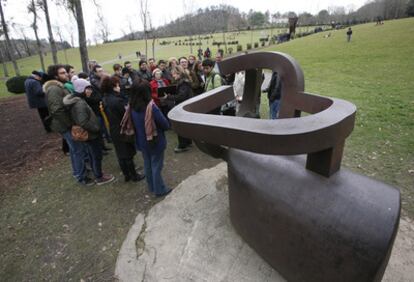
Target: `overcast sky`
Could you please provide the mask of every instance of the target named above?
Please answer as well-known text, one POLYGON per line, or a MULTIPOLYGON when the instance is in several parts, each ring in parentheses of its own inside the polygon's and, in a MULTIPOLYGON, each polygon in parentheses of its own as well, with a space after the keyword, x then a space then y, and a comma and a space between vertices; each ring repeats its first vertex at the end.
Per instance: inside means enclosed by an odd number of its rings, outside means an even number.
MULTIPOLYGON (((264 12, 268 9, 272 14, 278 11, 282 13, 292 11, 299 13, 306 11, 314 14, 323 9, 327 9, 332 6, 344 6, 347 10, 351 9, 355 10, 362 6, 368 0, 286 0, 282 1, 262 0, 248 1, 224 0, 174 0, 148 0, 149 9, 154 26, 162 25, 182 15, 186 12, 193 11, 213 5, 227 4, 236 7, 242 12, 247 12, 251 9, 264 12)), ((109 26, 111 39, 117 38, 123 36, 123 31, 129 33, 129 21, 135 31, 143 29, 139 14, 139 0, 96 0, 97 3, 101 5, 103 14, 109 26)), ((22 27, 29 38, 34 38, 34 34, 30 26, 32 22, 32 16, 27 11, 27 5, 30 0, 8 0, 5 6, 3 7, 7 20, 17 23, 16 27, 19 31, 22 27)), ((77 36, 76 22, 73 17, 69 17, 67 11, 61 7, 57 7, 54 0, 48 0, 51 17, 52 25, 61 27, 64 39, 70 42, 70 33, 74 33, 76 46, 77 36)), ((93 0, 82 0, 86 29, 87 38, 93 41, 96 27, 97 15, 97 9, 93 4, 93 0)), ((38 11, 41 16, 41 20, 38 24, 41 38, 47 38, 47 33, 45 21, 42 11, 38 11)), ((13 38, 21 37, 18 31, 12 31, 13 38)), ((60 40, 56 35, 55 40, 60 40)))

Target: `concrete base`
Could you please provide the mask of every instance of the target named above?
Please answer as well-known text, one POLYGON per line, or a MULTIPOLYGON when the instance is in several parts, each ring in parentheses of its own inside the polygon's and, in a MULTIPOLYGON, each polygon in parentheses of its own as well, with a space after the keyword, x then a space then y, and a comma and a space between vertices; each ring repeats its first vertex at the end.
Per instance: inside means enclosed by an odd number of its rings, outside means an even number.
MULTIPOLYGON (((203 170, 185 180, 167 197, 161 202, 152 208, 147 215, 139 214, 135 223, 130 230, 121 248, 116 265, 115 276, 121 281, 253 281, 286 281, 260 257, 240 238, 233 228, 230 222, 227 183, 227 163, 222 163, 208 170, 203 170)), ((400 227, 390 261, 385 273, 383 281, 414 281, 414 233, 413 223, 407 218, 401 218, 400 227)))

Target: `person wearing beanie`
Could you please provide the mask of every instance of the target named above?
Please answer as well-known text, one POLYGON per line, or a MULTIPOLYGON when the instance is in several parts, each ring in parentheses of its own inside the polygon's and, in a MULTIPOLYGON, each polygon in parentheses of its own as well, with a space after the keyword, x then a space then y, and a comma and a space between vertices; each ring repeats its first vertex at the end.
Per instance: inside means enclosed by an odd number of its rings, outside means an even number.
POLYGON ((150 83, 151 91, 151 95, 153 100, 158 107, 164 112, 162 109, 162 105, 160 100, 158 96, 158 88, 168 86, 169 84, 168 80, 164 78, 162 78, 162 71, 158 68, 157 68, 152 72, 153 78, 150 83))
POLYGON ((32 73, 32 75, 27 78, 24 83, 25 89, 25 93, 27 98, 28 104, 31 109, 37 109, 40 118, 42 122, 44 128, 47 133, 51 132, 51 128, 46 119, 49 115, 49 113, 46 102, 45 98, 45 94, 42 88, 42 83, 46 75, 43 72, 34 70, 32 73))
MULTIPOLYGON (((75 93, 65 96, 63 100, 64 105, 70 110, 70 115, 74 125, 78 125, 88 132, 88 139, 84 142, 93 173, 95 177, 95 182, 97 185, 101 185, 112 182, 115 178, 112 174, 104 174, 102 171, 102 147, 99 139, 100 133, 100 124, 94 112, 86 102, 85 99, 91 96, 93 91, 91 83, 85 79, 77 78, 73 83, 75 93)), ((81 182, 87 185, 93 183, 89 177, 85 174, 81 182)))

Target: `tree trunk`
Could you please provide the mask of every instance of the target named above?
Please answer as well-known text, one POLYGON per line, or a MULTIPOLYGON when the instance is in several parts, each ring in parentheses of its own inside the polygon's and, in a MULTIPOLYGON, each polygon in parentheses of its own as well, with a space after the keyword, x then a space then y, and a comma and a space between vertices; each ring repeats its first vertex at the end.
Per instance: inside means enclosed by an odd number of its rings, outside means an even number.
POLYGON ((13 48, 17 53, 18 59, 21 59, 22 57, 18 44, 17 44, 18 42, 12 38, 11 40, 11 44, 13 48))
POLYGON ((5 38, 6 42, 6 53, 11 59, 15 72, 16 76, 20 76, 20 71, 14 57, 14 53, 10 51, 12 51, 12 49, 8 33, 8 29, 6 24, 2 6, 1 0, 0 1, 0 11, 1 21, 5 38))
POLYGON ((26 35, 24 33, 23 36, 24 44, 26 51, 27 55, 30 56, 31 56, 31 53, 30 48, 28 44, 26 35))
POLYGON ((0 48, 1 46, 0 51, 0 58, 2 62, 4 77, 9 77, 8 69, 7 68, 6 61, 5 57, 3 53, 3 48, 1 45, 0 48))
POLYGON ((80 0, 74 0, 75 15, 77 23, 78 28, 79 46, 80 53, 83 71, 89 73, 88 64, 89 59, 88 54, 86 37, 85 26, 83 16, 82 5, 80 0))
POLYGON ((145 55, 147 59, 148 57, 148 44, 147 39, 148 41, 147 34, 146 27, 144 31, 145 47, 145 55))
POLYGON ((155 60, 155 43, 156 39, 157 38, 153 37, 152 44, 152 56, 155 60))
POLYGON ((34 18, 32 27, 34 31, 37 46, 37 50, 39 55, 42 71, 46 71, 44 61, 41 43, 38 35, 37 28, 37 14, 35 5, 34 0, 32 0, 32 5, 33 9, 32 11, 34 18))
POLYGON ((49 37, 49 43, 50 41, 52 55, 53 61, 54 64, 58 64, 57 51, 56 43, 54 39, 51 26, 49 13, 48 8, 47 0, 43 0, 43 9, 44 9, 47 26, 49 37))

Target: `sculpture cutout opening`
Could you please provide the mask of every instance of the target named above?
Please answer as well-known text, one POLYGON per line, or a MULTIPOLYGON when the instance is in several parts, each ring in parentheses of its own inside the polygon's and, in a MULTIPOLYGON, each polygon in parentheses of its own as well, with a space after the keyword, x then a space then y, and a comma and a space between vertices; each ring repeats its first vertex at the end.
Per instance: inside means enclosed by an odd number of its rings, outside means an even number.
POLYGON ((236 117, 213 115, 207 113, 234 99, 233 86, 222 86, 184 102, 175 107, 169 114, 173 129, 181 136, 193 139, 202 151, 216 158, 223 158, 228 164, 230 216, 233 226, 242 238, 260 255, 289 281, 381 281, 389 258, 398 228, 400 213, 400 194, 398 189, 361 175, 340 168, 346 138, 351 134, 355 121, 356 107, 352 103, 339 99, 304 92, 304 75, 298 63, 288 55, 276 52, 257 52, 228 58, 219 63, 220 72, 225 75, 245 70, 245 83, 242 102, 236 117), (277 70, 282 82, 282 94, 279 120, 252 119, 243 117, 255 111, 256 103, 260 96, 263 69, 277 70), (302 111, 311 114, 301 118, 302 111), (306 155, 306 159, 299 155, 306 155))

